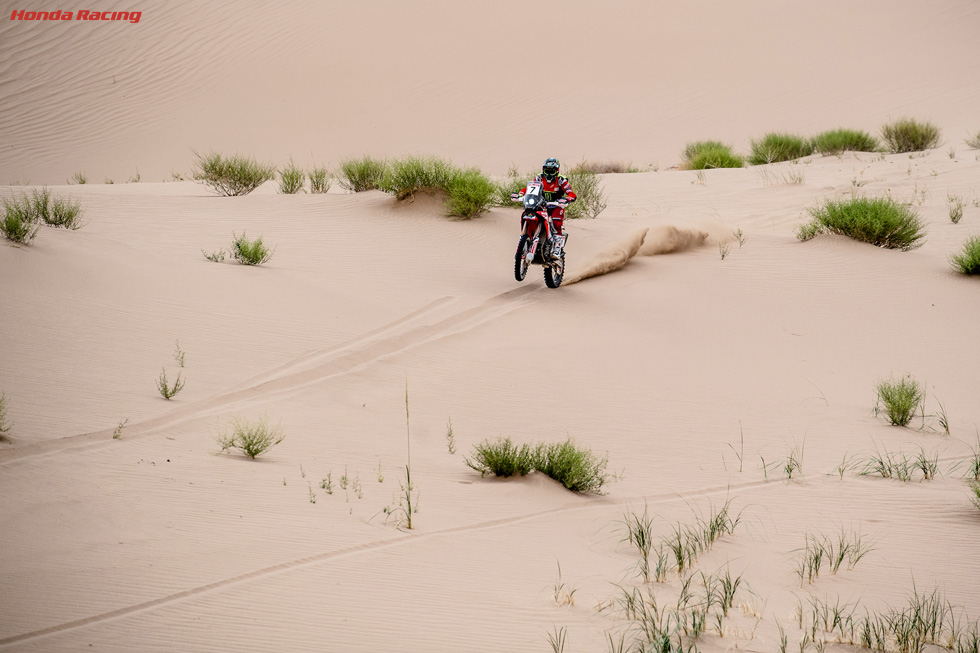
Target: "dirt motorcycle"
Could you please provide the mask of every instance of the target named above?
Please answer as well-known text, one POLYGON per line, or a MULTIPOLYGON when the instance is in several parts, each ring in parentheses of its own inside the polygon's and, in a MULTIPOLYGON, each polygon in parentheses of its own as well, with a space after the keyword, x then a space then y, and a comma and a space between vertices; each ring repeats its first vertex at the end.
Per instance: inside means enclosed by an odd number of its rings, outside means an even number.
POLYGON ((567 206, 564 200, 553 202, 546 201, 541 182, 530 182, 522 198, 517 192, 511 195, 513 201, 523 201, 524 210, 521 219, 521 227, 522 233, 516 250, 514 272, 517 281, 523 281, 531 264, 544 266, 544 278, 548 288, 558 288, 562 282, 565 270, 565 258, 564 247, 568 235, 558 235, 549 212, 550 208, 567 206))

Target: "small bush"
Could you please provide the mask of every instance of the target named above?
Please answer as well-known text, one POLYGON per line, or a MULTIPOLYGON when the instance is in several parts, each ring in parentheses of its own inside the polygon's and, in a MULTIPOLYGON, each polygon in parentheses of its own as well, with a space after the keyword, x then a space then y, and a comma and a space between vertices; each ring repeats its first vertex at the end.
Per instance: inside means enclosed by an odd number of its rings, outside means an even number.
POLYGON ((964 141, 971 149, 980 149, 980 131, 974 136, 972 136, 964 141))
POLYGON ((244 265, 260 265, 270 260, 275 250, 270 250, 264 245, 261 236, 253 241, 247 238, 244 231, 241 237, 233 233, 233 242, 231 248, 231 253, 234 259, 244 265))
POLYGON ((447 161, 434 157, 412 157, 391 161, 387 167, 379 185, 380 190, 394 195, 399 199, 405 199, 423 190, 447 189, 452 178, 458 173, 458 169, 447 161))
POLYGON ((823 232, 823 227, 821 223, 815 220, 798 226, 796 233, 796 237, 801 241, 805 242, 819 235, 823 232))
POLYGON ((925 235, 924 226, 913 209, 890 198, 827 199, 822 207, 811 209, 810 213, 823 230, 843 235, 878 246, 905 251, 921 246, 925 235))
POLYGON ((509 170, 507 178, 502 182, 498 186, 497 204, 500 206, 509 206, 515 208, 521 208, 522 204, 517 202, 513 202, 510 194, 517 193, 525 187, 532 175, 521 175, 516 167, 509 170))
POLYGON ((267 418, 264 417, 257 422, 251 423, 245 420, 237 418, 233 419, 229 430, 220 434, 217 439, 222 451, 230 449, 238 449, 248 458, 253 459, 281 442, 285 438, 280 425, 273 427, 268 426, 267 418))
POLYGON ((185 385, 185 381, 181 379, 180 372, 172 387, 169 385, 165 367, 163 368, 157 382, 157 388, 163 398, 169 400, 181 391, 185 385))
POLYGON ((63 198, 59 197, 54 199, 51 205, 49 217, 46 218, 46 223, 53 226, 72 230, 76 230, 83 226, 81 221, 83 213, 79 202, 72 202, 63 198))
POLYGON ((341 164, 341 174, 338 183, 346 190, 354 192, 362 192, 379 188, 387 166, 385 160, 376 160, 369 157, 364 157, 360 159, 346 159, 341 164))
POLYGON ((879 404, 884 406, 885 413, 891 425, 905 426, 910 422, 916 411, 924 402, 924 388, 909 375, 897 382, 892 380, 879 382, 877 389, 878 399, 876 403, 876 411, 879 404))
POLYGON ((265 182, 275 177, 276 166, 260 164, 254 160, 237 154, 228 159, 216 153, 212 152, 205 155, 194 153, 197 158, 192 177, 210 187, 216 192, 225 196, 239 196, 248 194, 265 182))
POLYGON ((303 190, 305 175, 304 171, 299 168, 290 160, 290 163, 280 171, 279 194, 297 194, 303 190))
POLYGON ((535 458, 535 469, 558 481, 566 488, 574 492, 599 494, 608 477, 605 471, 608 462, 608 458, 598 458, 589 450, 577 448, 570 439, 564 442, 538 446, 535 458))
POLYGON ((325 167, 315 167, 308 174, 310 185, 310 194, 320 194, 325 193, 330 189, 332 181, 325 167))
POLYGON ((466 458, 464 463, 484 476, 491 474, 500 477, 508 477, 516 475, 524 476, 534 470, 535 453, 527 444, 515 445, 510 438, 502 438, 493 443, 488 440, 474 446, 473 459, 466 458))
POLYGON ((86 184, 88 180, 84 172, 78 172, 74 173, 72 177, 67 182, 69 185, 74 184, 86 184))
POLYGON ((971 275, 980 274, 980 236, 973 236, 964 243, 963 251, 959 255, 954 255, 950 258, 950 262, 954 269, 964 274, 971 275))
POLYGON ((448 215, 467 219, 472 218, 490 209, 496 204, 498 196, 498 186, 477 169, 472 169, 459 172, 451 177, 445 189, 448 195, 446 206, 448 215))
POLYGON ((973 495, 971 498, 971 501, 976 508, 980 511, 980 482, 975 481, 969 484, 973 495))
POLYGON ((743 156, 733 153, 730 146, 714 141, 703 141, 687 144, 683 153, 684 161, 682 167, 686 169, 698 170, 720 168, 740 168, 745 166, 745 160, 743 156))
POLYGON ((878 150, 879 144, 876 138, 864 131, 845 129, 837 129, 820 133, 813 140, 815 150, 824 155, 836 155, 846 151, 873 152, 878 150))
POLYGON ((30 201, 25 197, 20 201, 3 199, 4 211, 3 217, 0 221, 0 231, 7 240, 24 245, 31 245, 40 228, 31 211, 30 201))
POLYGON ((916 152, 937 147, 940 142, 940 129, 933 124, 926 122, 921 123, 913 119, 905 118, 885 125, 880 129, 887 150, 894 153, 916 152))
POLYGON ((752 152, 748 160, 750 164, 756 165, 795 160, 813 153, 814 145, 812 141, 796 135, 781 133, 768 133, 760 140, 751 142, 752 152))
POLYGON ((586 217, 595 219, 607 206, 604 190, 597 174, 589 172, 576 172, 567 173, 567 178, 577 196, 576 201, 569 205, 566 211, 566 218, 575 219, 586 217))

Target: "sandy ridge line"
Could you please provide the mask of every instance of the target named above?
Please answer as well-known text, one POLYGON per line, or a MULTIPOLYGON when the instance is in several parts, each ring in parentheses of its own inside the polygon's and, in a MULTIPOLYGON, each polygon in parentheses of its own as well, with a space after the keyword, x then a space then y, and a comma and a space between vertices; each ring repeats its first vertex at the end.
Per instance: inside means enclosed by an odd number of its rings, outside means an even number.
MULTIPOLYGON (((449 298, 442 298, 380 329, 334 349, 304 357, 257 378, 255 383, 174 410, 166 415, 126 427, 128 439, 152 434, 189 420, 217 414, 243 404, 253 405, 287 397, 317 383, 362 369, 380 359, 450 336, 470 330, 488 321, 517 309, 543 287, 523 286, 494 296, 470 308, 452 314, 433 323, 412 326, 401 332, 398 328, 411 324, 418 318, 445 304, 449 298)), ((0 465, 30 456, 61 452, 79 447, 111 441, 112 428, 99 431, 76 435, 0 451, 0 465)))
POLYGON ((171 594, 166 596, 92 616, 1 639, 0 648, 10 645, 109 621, 215 591, 238 584, 260 579, 274 574, 287 572, 327 561, 337 560, 422 540, 513 525, 541 517, 602 506, 626 505, 642 500, 648 504, 661 505, 693 498, 717 495, 731 495, 732 491, 747 491, 778 484, 762 480, 705 489, 682 494, 668 493, 650 496, 626 497, 611 499, 599 497, 515 517, 501 518, 464 526, 457 526, 428 533, 405 534, 402 538, 365 543, 336 551, 325 552, 281 563, 171 594))

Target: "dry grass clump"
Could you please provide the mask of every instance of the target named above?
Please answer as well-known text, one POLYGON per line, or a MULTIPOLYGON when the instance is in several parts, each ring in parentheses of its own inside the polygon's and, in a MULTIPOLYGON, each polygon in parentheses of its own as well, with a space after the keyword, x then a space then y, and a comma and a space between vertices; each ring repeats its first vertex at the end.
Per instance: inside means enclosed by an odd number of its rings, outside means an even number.
POLYGON ((740 168, 745 166, 745 158, 738 154, 732 153, 731 146, 715 141, 700 141, 687 144, 682 154, 683 159, 682 168, 696 170, 723 168, 740 168))
POLYGON ((577 200, 567 206, 565 216, 570 219, 575 219, 587 217, 594 219, 605 210, 607 203, 601 181, 597 174, 584 171, 573 171, 565 175, 577 196, 577 200))
POLYGON ((950 261, 953 268, 962 274, 971 275, 975 275, 980 274, 980 236, 973 236, 965 242, 961 253, 951 256, 950 261))
POLYGON ((977 132, 977 134, 966 139, 965 142, 971 149, 980 149, 980 132, 977 132))
POLYGON ((8 422, 6 397, 5 393, 0 393, 0 440, 6 440, 8 434, 13 426, 12 423, 8 422))
POLYGON ((570 172, 580 172, 596 174, 613 174, 632 173, 639 172, 639 169, 633 166, 632 163, 624 163, 620 161, 583 161, 571 168, 570 172))
POLYGON ((747 161, 752 165, 758 165, 795 160, 809 155, 814 152, 814 144, 811 140, 797 135, 771 132, 767 134, 760 140, 753 140, 751 144, 751 154, 747 161))
POLYGON ((80 203, 71 201, 61 197, 53 197, 49 188, 33 189, 31 195, 23 194, 19 197, 3 200, 4 213, 0 223, 0 232, 10 241, 29 246, 37 234, 41 224, 73 230, 81 229, 83 212, 80 203))
POLYGON ((815 149, 820 153, 826 155, 840 154, 846 151, 873 152, 879 150, 879 144, 876 138, 864 131, 841 128, 823 132, 814 137, 813 142, 815 149))
POLYGON ((237 154, 231 157, 225 157, 217 153, 200 154, 195 152, 197 159, 192 175, 194 179, 210 187, 221 196, 239 196, 248 194, 265 182, 274 178, 277 168, 273 165, 261 164, 250 158, 237 154))
POLYGON ((266 417, 261 418, 258 422, 250 422, 236 417, 232 419, 230 430, 218 434, 217 441, 223 451, 230 449, 239 449, 246 457, 253 459, 281 442, 285 437, 279 424, 271 428, 266 417))
POLYGON ((805 241, 825 231, 846 236, 881 247, 907 251, 921 246, 924 242, 925 228, 915 211, 907 204, 898 202, 888 197, 872 198, 828 199, 822 206, 809 210, 813 220, 797 229, 797 238, 805 241))
POLYGON ((311 194, 320 194, 328 192, 332 184, 332 180, 329 175, 328 170, 324 167, 314 167, 308 174, 311 194))
POLYGON ((894 153, 916 152, 937 147, 940 143, 940 131, 938 127, 928 122, 921 122, 908 118, 905 118, 886 124, 880 130, 887 150, 894 153))

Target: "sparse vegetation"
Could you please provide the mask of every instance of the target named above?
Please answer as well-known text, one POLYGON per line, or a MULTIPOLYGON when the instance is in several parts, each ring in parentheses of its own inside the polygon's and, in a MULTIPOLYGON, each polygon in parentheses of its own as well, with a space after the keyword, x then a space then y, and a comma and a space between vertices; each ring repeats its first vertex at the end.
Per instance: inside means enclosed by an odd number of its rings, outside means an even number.
POLYGON ((447 448, 450 454, 455 454, 457 448, 452 423, 450 419, 447 425, 446 440, 447 444, 447 448))
POLYGON ((716 141, 701 141, 688 144, 682 154, 683 158, 682 168, 696 170, 720 168, 740 168, 745 166, 745 158, 741 155, 733 153, 730 146, 716 141))
POLYGON ((206 259, 210 261, 219 263, 224 261, 227 254, 227 252, 222 248, 211 252, 208 252, 202 249, 201 251, 203 255, 206 259))
POLYGON ((235 260, 244 265, 260 265, 265 263, 272 258, 275 249, 269 250, 264 244, 261 237, 254 240, 249 240, 244 232, 240 237, 233 233, 233 241, 231 249, 231 253, 235 260))
POLYGON ((796 135, 781 133, 769 133, 759 140, 753 140, 751 144, 751 153, 748 160, 751 165, 758 165, 795 160, 812 154, 814 150, 814 144, 810 140, 796 135))
POLYGON ((279 181, 279 194, 296 194, 304 190, 305 173, 290 160, 289 164, 279 171, 280 178, 279 181))
POLYGON ((626 531, 626 536, 622 539, 636 548, 640 555, 639 570, 644 582, 650 582, 651 578, 650 554, 653 546, 653 518, 649 514, 645 504, 643 514, 639 515, 634 512, 628 512, 624 517, 623 521, 626 531))
POLYGON ((929 122, 921 122, 908 118, 904 118, 894 122, 886 124, 881 128, 881 134, 887 150, 893 153, 900 153, 917 152, 936 147, 940 144, 940 129, 929 122))
POLYGON ((980 482, 974 481, 970 483, 970 488, 973 495, 971 498, 971 501, 976 508, 980 511, 980 482))
POLYGON ((875 137, 863 131, 840 128, 823 132, 814 137, 813 142, 816 151, 824 155, 836 155, 847 151, 868 152, 876 152, 879 148, 879 142, 875 137))
POLYGON ((210 187, 221 196, 237 196, 246 195, 274 177, 276 172, 275 165, 257 163, 254 159, 237 154, 227 158, 217 153, 201 154, 194 152, 197 159, 192 175, 194 179, 210 187))
POLYGON ((824 536, 806 535, 805 540, 805 545, 797 562, 796 572, 800 579, 801 584, 814 582, 819 576, 821 570, 825 562, 832 574, 836 575, 844 561, 848 562, 847 569, 851 569, 873 549, 863 541, 860 534, 846 531, 842 528, 836 537, 836 542, 824 536))
POLYGON ((3 198, 4 215, 0 225, 0 230, 8 240, 19 243, 29 245, 37 235, 41 223, 73 230, 79 229, 82 225, 82 211, 80 203, 71 201, 60 197, 53 198, 49 188, 33 189, 30 196, 25 194, 11 199, 3 198))
POLYGON ((219 434, 217 441, 223 452, 232 449, 237 449, 250 459, 254 459, 282 441, 285 437, 282 431, 281 424, 274 427, 269 426, 267 417, 263 417, 257 421, 251 422, 241 418, 234 417, 226 431, 219 434))
POLYGON ((584 172, 596 174, 613 174, 632 173, 639 172, 639 169, 635 167, 630 163, 624 163, 620 161, 583 161, 571 168, 570 172, 584 172))
POLYGON ((390 161, 379 184, 380 190, 393 195, 398 199, 406 199, 421 191, 432 191, 438 189, 446 190, 452 178, 458 173, 458 169, 447 161, 434 157, 412 157, 390 161))
POLYGON ((951 256, 950 261, 953 268, 963 274, 970 275, 975 275, 980 274, 980 236, 973 236, 965 242, 961 253, 951 256))
POLYGON ((520 208, 521 204, 512 201, 511 195, 518 192, 526 186, 527 181, 532 175, 522 175, 515 166, 508 171, 508 175, 504 181, 498 184, 498 189, 497 204, 500 206, 509 206, 515 208, 520 208))
POLYGON ((797 229, 797 237, 805 241, 824 231, 843 235, 881 247, 907 251, 921 246, 924 242, 925 228, 915 211, 907 204, 898 202, 888 197, 874 198, 863 197, 848 199, 828 199, 822 206, 809 210, 813 219, 811 223, 797 229))
POLYGON ((113 431, 112 439, 121 439, 123 430, 128 423, 128 418, 127 418, 119 422, 113 431))
POLYGON ((178 375, 172 386, 169 384, 165 366, 164 366, 157 381, 157 386, 158 390, 163 397, 168 400, 172 399, 175 396, 184 388, 185 381, 181 377, 180 372, 178 375))
POLYGON ((965 143, 972 149, 980 149, 980 132, 977 132, 977 134, 970 137, 965 140, 965 143))
POLYGON ((600 178, 594 173, 583 171, 574 171, 567 174, 567 178, 577 196, 576 201, 570 204, 566 210, 566 218, 575 219, 587 217, 594 219, 605 210, 607 203, 600 178))
POLYGON ((73 184, 86 184, 88 180, 84 172, 79 171, 74 173, 70 179, 66 182, 70 185, 73 184))
POLYGON ((964 201, 961 197, 953 195, 948 195, 947 197, 948 215, 951 222, 955 224, 959 223, 963 216, 964 201))
POLYGON ((5 440, 13 425, 13 424, 8 421, 7 412, 7 402, 5 393, 0 393, 0 440, 5 440))
POLYGON ((12 242, 30 246, 37 234, 40 227, 21 202, 11 201, 3 198, 4 215, 0 223, 0 230, 6 239, 12 242))
POLYGON ((594 455, 591 450, 577 448, 570 439, 564 442, 548 444, 542 443, 533 448, 527 444, 516 445, 508 438, 499 438, 494 442, 487 440, 474 446, 473 457, 465 459, 466 464, 484 476, 491 474, 499 477, 522 476, 536 470, 561 483, 565 488, 575 492, 600 494, 602 486, 610 479, 605 470, 609 460, 594 455))
POLYGON ((448 215, 466 219, 472 218, 477 216, 493 207, 497 202, 499 190, 497 185, 476 168, 462 171, 458 171, 450 177, 445 188, 448 195, 446 206, 448 215))
POLYGON ((905 426, 910 422, 916 411, 923 406, 925 391, 923 387, 909 375, 897 381, 891 380, 879 382, 876 388, 877 396, 875 411, 879 411, 879 406, 883 406, 887 418, 892 425, 905 426))
POLYGON ((328 192, 332 184, 332 180, 329 175, 328 170, 324 167, 314 167, 308 174, 311 194, 322 194, 328 192))
POLYGON ((52 226, 64 228, 71 230, 76 230, 83 226, 81 220, 83 211, 79 202, 72 202, 64 198, 56 197, 52 202, 49 215, 45 218, 45 222, 52 226))
POLYGON ((379 189, 387 167, 387 162, 383 160, 377 160, 370 157, 363 157, 359 159, 347 159, 341 162, 339 184, 346 190, 354 192, 361 192, 370 190, 379 189))

